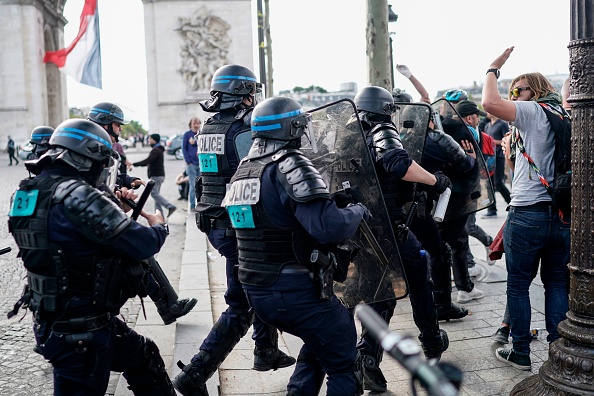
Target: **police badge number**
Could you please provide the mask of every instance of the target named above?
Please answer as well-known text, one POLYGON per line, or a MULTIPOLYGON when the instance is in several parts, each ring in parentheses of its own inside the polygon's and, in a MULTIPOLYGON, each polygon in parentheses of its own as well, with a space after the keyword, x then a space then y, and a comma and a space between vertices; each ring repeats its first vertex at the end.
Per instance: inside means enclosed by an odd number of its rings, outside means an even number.
POLYGON ((39 190, 26 191, 22 190, 17 190, 13 196, 11 208, 9 216, 14 217, 23 217, 32 215, 36 206, 39 190))
POLYGON ((255 228, 253 212, 252 207, 259 201, 261 184, 258 178, 236 180, 232 183, 225 196, 221 205, 228 211, 233 228, 255 228))

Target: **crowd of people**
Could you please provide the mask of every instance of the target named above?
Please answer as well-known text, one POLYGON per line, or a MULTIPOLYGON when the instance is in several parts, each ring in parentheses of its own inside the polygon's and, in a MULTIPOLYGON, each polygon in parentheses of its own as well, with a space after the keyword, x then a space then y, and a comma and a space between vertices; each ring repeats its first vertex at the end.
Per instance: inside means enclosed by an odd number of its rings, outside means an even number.
POLYGON ((149 136, 150 152, 146 159, 130 163, 118 139, 125 121, 120 107, 106 101, 91 108, 87 118, 66 120, 55 128, 34 129, 31 139, 37 159, 24 163, 31 176, 22 180, 13 197, 8 222, 28 274, 26 290, 9 315, 14 316, 22 305, 33 311, 36 350, 53 364, 55 395, 104 395, 111 371, 122 372, 135 395, 208 395, 206 383, 249 329, 253 327, 254 353, 253 370, 266 371, 295 366, 287 387, 287 395, 317 395, 326 377, 328 395, 360 395, 364 390, 387 391, 387 381, 380 367, 384 348, 364 324, 358 337, 353 313, 354 303, 366 303, 389 324, 404 283, 424 357, 433 367, 449 347, 448 335, 438 322, 463 319, 469 312, 462 305, 485 296, 472 282, 477 273, 468 240, 471 235, 484 245, 488 265, 493 237, 476 224, 476 213, 485 208, 484 219, 497 217, 495 194, 499 193, 509 206, 503 236, 507 274, 507 308, 493 340, 513 346, 496 349, 496 358, 520 370, 530 370, 531 311, 528 287, 539 272, 545 288, 547 341, 559 339, 557 327, 568 309, 569 213, 555 206, 541 180, 553 182, 554 135, 539 102, 563 110, 561 98, 541 73, 525 73, 512 80, 508 98, 501 98, 496 86, 499 73, 514 49, 510 47, 488 66, 481 108, 463 91, 454 89, 432 104, 427 91, 406 65, 397 65, 397 70, 410 79, 425 104, 413 103, 409 94, 372 85, 359 90, 342 128, 355 134, 336 132, 337 145, 360 151, 360 163, 352 163, 351 182, 366 173, 380 195, 372 197, 326 176, 326 166, 320 132, 313 127, 313 114, 304 110, 297 100, 279 96, 261 100, 261 86, 252 70, 240 65, 223 65, 213 75, 209 98, 199 104, 209 118, 192 117, 183 136, 184 173, 178 176, 180 199, 187 199, 198 228, 226 260, 226 308, 188 363, 177 362, 182 371, 171 381, 155 343, 127 326, 117 315, 125 302, 135 296, 151 296, 165 325, 188 313, 196 305, 196 299, 179 299, 154 257, 170 234, 165 220, 178 209, 159 193, 164 177, 163 150, 158 133, 149 136), (126 173, 133 166, 147 166, 155 207, 153 215, 137 205, 137 188, 149 183, 126 173), (299 337, 304 343, 297 357, 288 356, 277 347, 279 330, 299 337), (444 193, 451 200, 443 219, 434 218, 434 207, 444 193), (377 258, 390 281, 373 277, 369 254, 377 258), (392 252, 372 242, 381 228, 381 239, 393 239, 392 252), (505 184, 505 166, 511 168, 511 192, 505 184), (333 281, 344 283, 346 288, 333 292, 333 281), (452 300, 452 280, 456 287, 456 304, 452 300), (142 215, 148 226, 135 221, 142 215))

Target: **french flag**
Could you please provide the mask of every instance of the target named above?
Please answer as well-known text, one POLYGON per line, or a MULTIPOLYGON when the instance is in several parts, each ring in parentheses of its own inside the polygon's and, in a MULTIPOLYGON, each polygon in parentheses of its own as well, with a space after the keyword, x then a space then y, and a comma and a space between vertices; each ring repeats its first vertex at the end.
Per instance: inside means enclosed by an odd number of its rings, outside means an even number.
POLYGON ((46 52, 43 60, 46 64, 50 62, 57 65, 59 70, 71 76, 78 82, 101 89, 102 85, 101 51, 100 44, 99 16, 98 11, 98 0, 86 0, 81 14, 78 34, 71 44, 67 47, 51 52, 46 52))

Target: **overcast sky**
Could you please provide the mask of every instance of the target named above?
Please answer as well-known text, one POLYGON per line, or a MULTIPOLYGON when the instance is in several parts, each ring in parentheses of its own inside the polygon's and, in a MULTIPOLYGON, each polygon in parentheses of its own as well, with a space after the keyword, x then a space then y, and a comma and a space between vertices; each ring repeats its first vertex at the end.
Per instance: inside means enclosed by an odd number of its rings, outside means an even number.
MULTIPOLYGON (((399 21, 390 24, 393 40, 394 61, 398 64, 406 64, 427 89, 432 97, 439 90, 482 82, 490 62, 509 46, 515 46, 515 50, 501 72, 501 78, 511 78, 523 72, 539 71, 544 74, 568 73, 569 57, 567 46, 569 42, 569 1, 545 2, 541 0, 449 0, 390 0, 399 21)), ((270 14, 275 92, 301 86, 318 85, 330 91, 338 90, 343 82, 355 81, 360 88, 367 84, 366 51, 366 0, 270 0, 270 14)), ((103 90, 83 85, 68 77, 68 99, 70 107, 90 106, 101 101, 114 101, 134 111, 133 118, 148 128, 143 6, 141 0, 99 0, 103 77, 103 90)), ((68 0, 63 14, 70 21, 65 28, 65 40, 68 45, 77 32, 83 0, 68 0)), ((415 99, 420 98, 408 80, 395 71, 395 85, 412 94, 415 99)), ((256 64, 253 70, 259 75, 256 64)))

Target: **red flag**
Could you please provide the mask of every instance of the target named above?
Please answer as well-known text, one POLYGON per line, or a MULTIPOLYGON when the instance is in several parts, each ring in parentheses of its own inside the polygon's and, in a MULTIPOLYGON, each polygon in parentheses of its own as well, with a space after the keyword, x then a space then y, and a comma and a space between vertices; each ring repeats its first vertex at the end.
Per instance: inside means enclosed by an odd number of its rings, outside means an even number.
POLYGON ((43 60, 46 64, 50 62, 57 65, 59 70, 71 76, 80 83, 96 87, 102 89, 102 81, 101 56, 98 5, 98 0, 85 0, 85 4, 81 13, 79 30, 77 36, 69 46, 52 52, 46 52, 43 60))

